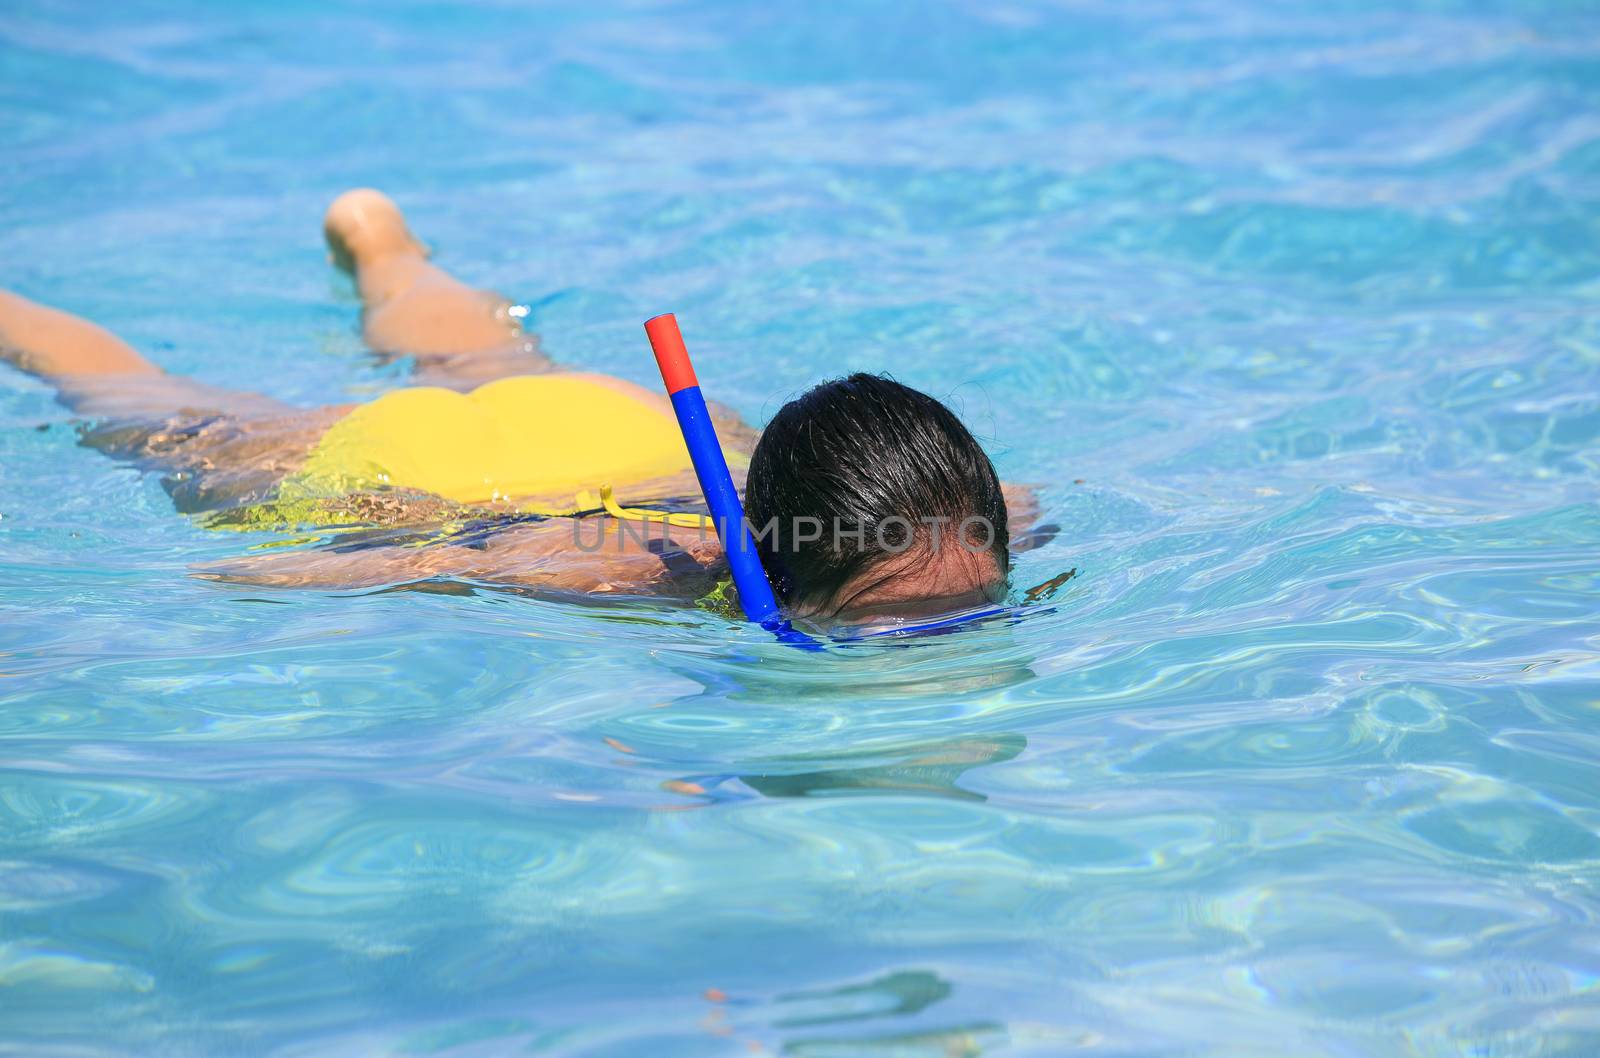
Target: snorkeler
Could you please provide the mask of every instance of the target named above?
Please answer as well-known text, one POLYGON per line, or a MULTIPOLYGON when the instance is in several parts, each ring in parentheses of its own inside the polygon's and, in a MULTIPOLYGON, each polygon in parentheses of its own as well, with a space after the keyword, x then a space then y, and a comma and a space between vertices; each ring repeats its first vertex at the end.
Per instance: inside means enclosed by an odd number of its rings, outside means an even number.
MULTIPOLYGON (((417 383, 366 403, 306 409, 164 373, 116 336, 90 322, 0 290, 0 358, 53 384, 63 403, 88 421, 83 443, 161 472, 176 507, 215 528, 280 529, 313 526, 329 531, 324 546, 253 556, 198 571, 200 576, 255 585, 340 588, 441 581, 471 581, 560 593, 699 596, 716 584, 722 569, 717 541, 694 517, 700 493, 669 401, 623 379, 565 369, 546 357, 505 299, 468 287, 432 263, 392 200, 371 189, 342 194, 326 212, 325 232, 334 262, 353 275, 363 306, 363 338, 376 356, 411 359, 417 383), (641 535, 613 496, 682 513, 641 535)), ((860 374, 818 385, 782 408, 759 436, 726 409, 710 409, 725 452, 744 473, 748 522, 768 529, 757 541, 763 566, 785 611, 798 618, 852 624, 920 618, 995 603, 1005 594, 1011 544, 1007 503, 1028 503, 1024 490, 1003 489, 986 454, 954 414, 933 398, 883 377, 860 374)))

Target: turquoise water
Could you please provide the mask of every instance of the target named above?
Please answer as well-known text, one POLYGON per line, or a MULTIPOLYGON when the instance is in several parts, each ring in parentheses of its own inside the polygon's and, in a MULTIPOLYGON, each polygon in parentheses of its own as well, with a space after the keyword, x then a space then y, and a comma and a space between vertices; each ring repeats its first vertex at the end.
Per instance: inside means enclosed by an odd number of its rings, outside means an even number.
POLYGON ((305 404, 372 396, 405 377, 363 356, 351 288, 324 260, 320 212, 346 186, 374 183, 395 195, 447 268, 523 301, 555 357, 653 383, 640 321, 678 311, 709 391, 759 423, 810 381, 854 369, 888 370, 958 406, 1012 480, 1036 483, 1057 538, 1018 561, 1019 590, 1076 569, 1045 611, 1014 626, 808 656, 698 611, 578 607, 487 592, 264 592, 193 580, 188 570, 266 539, 206 533, 175 513, 158 480, 77 445, 74 423, 41 383, 0 368, 0 1054, 35 1056, 651 1055, 1590 1056, 1600 1044, 1600 11, 1582 4, 1255 3, 675 4, 167 3, 8 5, 0 13, 0 284, 101 320, 169 368, 305 404))

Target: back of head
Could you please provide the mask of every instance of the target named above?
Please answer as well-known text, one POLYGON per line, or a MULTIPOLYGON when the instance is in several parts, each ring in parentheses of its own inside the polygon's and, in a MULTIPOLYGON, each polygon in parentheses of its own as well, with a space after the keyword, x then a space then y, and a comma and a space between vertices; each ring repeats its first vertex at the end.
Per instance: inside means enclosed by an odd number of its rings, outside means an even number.
POLYGON ((978 584, 1002 583, 1008 570, 1007 513, 999 482, 989 458, 956 416, 938 400, 885 377, 860 373, 819 385, 784 406, 764 430, 751 459, 746 488, 746 513, 760 543, 763 561, 783 603, 797 610, 832 614, 849 604, 851 592, 870 580, 915 579, 918 594, 956 596, 978 584))

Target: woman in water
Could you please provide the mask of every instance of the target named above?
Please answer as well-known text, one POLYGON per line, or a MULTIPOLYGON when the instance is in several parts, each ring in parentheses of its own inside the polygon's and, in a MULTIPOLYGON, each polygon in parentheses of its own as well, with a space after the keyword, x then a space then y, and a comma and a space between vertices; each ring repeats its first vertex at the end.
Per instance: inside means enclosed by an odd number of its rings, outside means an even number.
MULTIPOLYGON (((354 587, 434 581, 473 581, 567 593, 698 595, 717 581, 720 548, 705 528, 617 520, 588 490, 610 485, 630 503, 694 508, 698 491, 669 402, 622 379, 565 369, 544 356, 502 298, 470 288, 434 265, 388 197, 364 188, 341 195, 327 211, 324 230, 336 264, 353 274, 363 305, 363 336, 375 354, 413 358, 417 383, 364 404, 298 409, 258 394, 222 389, 163 372, 116 336, 88 321, 0 290, 0 358, 53 384, 63 402, 90 422, 85 443, 165 472, 164 481, 178 508, 220 528, 338 527, 330 545, 245 559, 201 571, 201 576, 267 586, 354 587)), ((991 603, 1003 596, 1009 567, 1007 494, 982 448, 939 401, 885 378, 859 374, 817 386, 782 408, 759 437, 729 412, 712 409, 724 445, 735 463, 746 462, 746 515, 760 537, 763 563, 787 612, 798 618, 850 624, 923 618, 991 603)))

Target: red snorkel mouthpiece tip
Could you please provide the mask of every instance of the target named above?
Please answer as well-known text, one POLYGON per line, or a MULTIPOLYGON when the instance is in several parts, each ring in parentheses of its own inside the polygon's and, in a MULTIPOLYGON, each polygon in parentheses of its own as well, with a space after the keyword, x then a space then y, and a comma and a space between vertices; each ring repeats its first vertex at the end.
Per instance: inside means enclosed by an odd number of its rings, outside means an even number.
POLYGON ((698 381, 691 363, 674 314, 666 313, 649 319, 644 326, 669 396, 686 388, 698 386, 698 381))

